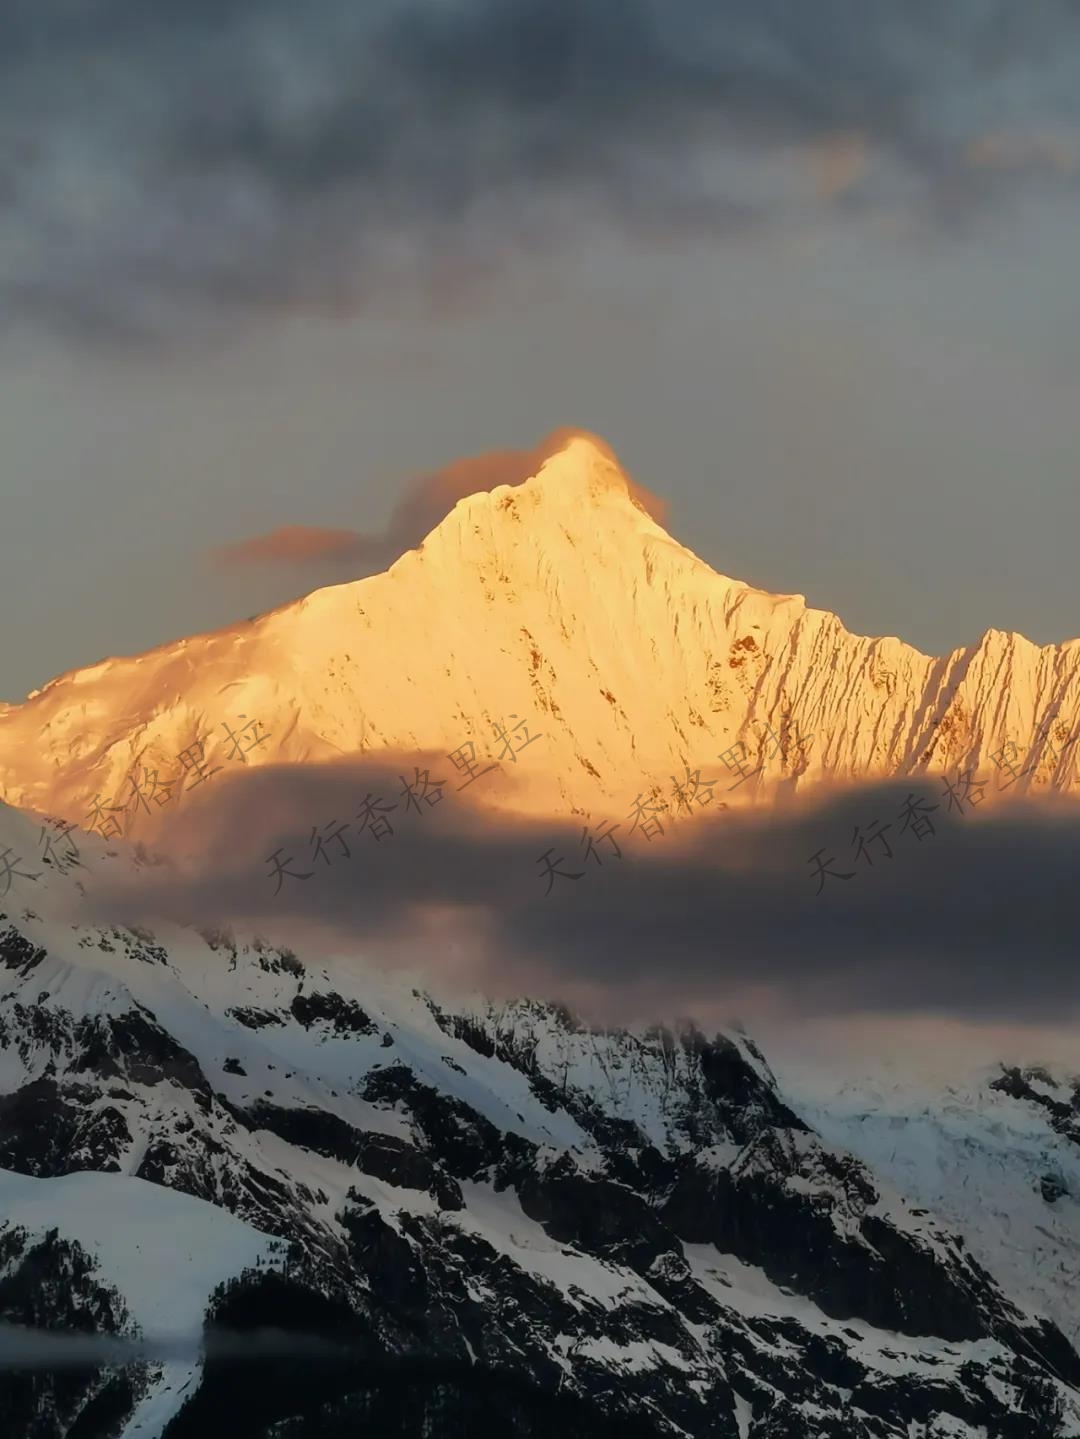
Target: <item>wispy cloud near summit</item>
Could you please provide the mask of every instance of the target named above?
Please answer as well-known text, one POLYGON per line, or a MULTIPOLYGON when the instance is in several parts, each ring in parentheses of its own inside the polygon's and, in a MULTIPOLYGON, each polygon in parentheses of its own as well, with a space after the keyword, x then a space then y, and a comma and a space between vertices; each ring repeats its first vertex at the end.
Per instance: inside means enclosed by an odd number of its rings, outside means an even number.
MULTIPOLYGON (((575 436, 583 436, 618 464, 616 457, 604 441, 583 431, 564 427, 554 431, 532 450, 492 450, 457 460, 435 472, 417 477, 407 487, 383 532, 287 525, 255 537, 215 548, 211 553, 216 568, 226 570, 257 565, 272 567, 348 567, 354 576, 381 571, 391 565, 401 554, 419 545, 463 497, 505 486, 519 486, 538 472, 546 459, 560 450, 575 436)), ((627 477, 627 485, 632 498, 652 517, 663 524, 667 511, 667 503, 627 477)))
POLYGON ((352 560, 363 556, 365 537, 351 530, 292 525, 280 527, 270 532, 235 544, 219 547, 213 552, 216 562, 221 568, 230 569, 239 565, 281 565, 298 566, 326 560, 352 560))

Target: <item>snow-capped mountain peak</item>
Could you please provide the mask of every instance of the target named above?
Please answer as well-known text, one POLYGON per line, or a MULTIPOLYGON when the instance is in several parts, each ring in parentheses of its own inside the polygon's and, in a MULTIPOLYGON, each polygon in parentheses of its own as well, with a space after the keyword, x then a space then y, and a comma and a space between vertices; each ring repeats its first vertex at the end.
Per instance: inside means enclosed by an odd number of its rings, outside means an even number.
POLYGON ((1020 636, 990 630, 973 646, 935 660, 894 639, 850 635, 835 615, 807 607, 801 595, 771 595, 717 573, 668 534, 601 443, 573 436, 526 482, 470 495, 383 574, 320 590, 249 622, 59 676, 21 705, 0 709, 0 791, 9 802, 86 824, 96 797, 112 802, 142 770, 191 785, 200 753, 207 766, 307 762, 404 750, 449 753, 470 740, 486 755, 510 714, 544 737, 496 801, 528 816, 625 810, 640 792, 665 793, 690 770, 714 771, 742 744, 754 776, 734 792, 730 804, 760 801, 776 784, 985 768, 1011 743, 1023 772, 1013 792, 1076 789, 1080 776, 1072 717, 1080 708, 1079 642, 1039 648, 1020 636), (787 724, 807 743, 776 743, 787 724))

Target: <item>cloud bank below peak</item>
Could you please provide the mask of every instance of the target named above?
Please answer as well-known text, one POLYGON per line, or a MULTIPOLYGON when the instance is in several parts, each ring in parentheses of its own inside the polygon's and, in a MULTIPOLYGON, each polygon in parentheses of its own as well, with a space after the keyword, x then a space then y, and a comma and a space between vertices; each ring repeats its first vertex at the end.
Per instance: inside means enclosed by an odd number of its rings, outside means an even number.
POLYGON ((625 818, 609 843, 599 837, 612 818, 527 820, 481 810, 456 793, 421 816, 393 812, 393 831, 376 841, 352 823, 341 841, 316 848, 308 838, 323 821, 326 836, 351 814, 347 797, 395 799, 413 763, 445 776, 446 756, 409 755, 407 765, 386 754, 375 760, 267 768, 244 774, 177 816, 152 842, 171 863, 97 890, 90 902, 103 923, 227 924, 308 946, 316 936, 332 950, 427 967, 440 980, 503 996, 538 992, 621 1022, 676 1012, 737 1011, 754 1025, 760 1015, 819 1021, 865 1014, 1038 1027, 1074 1023, 1080 1004, 1075 968, 1071 874, 1080 818, 1077 802, 1060 797, 987 803, 988 813, 958 815, 945 805, 940 776, 825 789, 792 803, 682 821, 645 840, 625 818), (913 786, 929 825, 908 823, 913 786))

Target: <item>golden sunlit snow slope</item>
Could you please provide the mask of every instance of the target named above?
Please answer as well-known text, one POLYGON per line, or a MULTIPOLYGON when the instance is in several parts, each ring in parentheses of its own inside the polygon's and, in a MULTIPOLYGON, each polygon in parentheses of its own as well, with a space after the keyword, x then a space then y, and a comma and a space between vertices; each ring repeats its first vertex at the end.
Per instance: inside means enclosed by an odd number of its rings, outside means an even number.
MULTIPOLYGON (((649 790, 669 801, 687 766, 717 783, 716 803, 760 796, 772 783, 883 775, 924 766, 999 776, 991 757, 1009 740, 1017 745, 1016 767, 1035 766, 1016 786, 1077 788, 1079 746, 1059 750, 1080 724, 1080 640, 1041 649, 1019 636, 989 631, 976 647, 933 660, 897 640, 852 637, 831 613, 807 609, 802 596, 774 596, 719 575, 665 533, 632 499, 625 478, 599 445, 581 437, 571 440, 523 485, 479 493, 461 501, 427 539, 381 575, 322 590, 251 622, 61 676, 19 706, 0 710, 0 793, 10 803, 83 821, 96 795, 119 804, 134 766, 176 776, 180 751, 205 736, 207 765, 237 763, 223 725, 268 739, 248 754, 248 763, 304 762, 391 748, 449 753, 471 738, 479 755, 499 756, 493 727, 525 721, 539 740, 503 766, 514 785, 489 775, 468 792, 530 814, 580 812, 618 820, 649 790), (799 734, 814 737, 805 756, 792 741, 785 759, 764 728, 791 711, 799 734), (746 782, 719 757, 741 741, 760 774, 746 782), (1057 711, 1054 749, 1036 744, 1036 733, 1057 711)), ((461 781, 448 760, 440 777, 461 781)))

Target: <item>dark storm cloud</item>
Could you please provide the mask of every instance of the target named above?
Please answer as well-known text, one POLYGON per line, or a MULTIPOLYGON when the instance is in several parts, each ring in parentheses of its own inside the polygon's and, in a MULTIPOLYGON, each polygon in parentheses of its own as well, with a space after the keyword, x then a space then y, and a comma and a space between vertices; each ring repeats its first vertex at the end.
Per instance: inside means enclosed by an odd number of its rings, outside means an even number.
MULTIPOLYGON (((803 4, 758 0, 317 0, 301 6, 278 0, 163 0, 151 6, 127 0, 8 0, 0 49, 0 313, 100 332, 151 331, 180 322, 193 298, 212 303, 197 313, 300 304, 352 308, 389 276, 421 276, 442 264, 496 261, 508 248, 551 243, 582 211, 601 212, 636 231, 701 226, 737 230, 781 213, 780 197, 761 190, 756 162, 772 144, 790 148, 857 134, 874 160, 863 181, 866 204, 912 201, 949 220, 1070 149, 1080 110, 1080 12, 1065 0, 824 0, 803 4), (971 150, 989 136, 1010 164, 971 163, 971 150)), ((1070 167, 1048 167, 1059 183, 1071 183, 1070 167)))
MULTIPOLYGON (((595 814, 589 824, 621 819, 621 860, 602 844, 602 866, 582 854, 582 825, 499 821, 471 811, 446 756, 410 757, 399 762, 261 771, 243 775, 187 813, 172 840, 175 851, 198 856, 185 873, 159 869, 148 884, 107 896, 101 912, 112 920, 152 921, 155 914, 201 924, 232 922, 272 936, 283 920, 307 919, 336 927, 348 946, 406 935, 424 911, 481 916, 490 962, 470 979, 511 992, 559 993, 580 985, 614 997, 631 989, 665 1011, 753 990, 772 992, 808 1014, 889 1011, 1064 1021, 1080 1011, 1075 872, 1080 849, 1080 814, 1074 802, 1007 803, 989 793, 978 812, 948 814, 941 777, 852 790, 819 804, 723 816, 692 831, 683 825, 646 841, 625 816, 595 814), (312 857, 311 832, 352 820, 368 793, 396 804, 393 835, 347 834, 351 859, 328 840, 329 863, 312 857), (422 813, 404 813, 400 790, 416 765, 447 781, 442 800, 422 813), (902 832, 904 801, 913 792, 931 804, 936 834, 902 832), (875 821, 888 825, 893 858, 871 842, 871 866, 851 846, 856 824, 866 834, 875 821), (811 856, 823 848, 832 868, 856 877, 827 879, 820 895, 811 856), (281 846, 281 860, 310 879, 283 877, 279 894, 267 858, 281 846), (583 879, 555 877, 550 895, 540 856, 550 849, 552 861, 583 879)), ((493 774, 476 785, 503 783, 493 774)))

